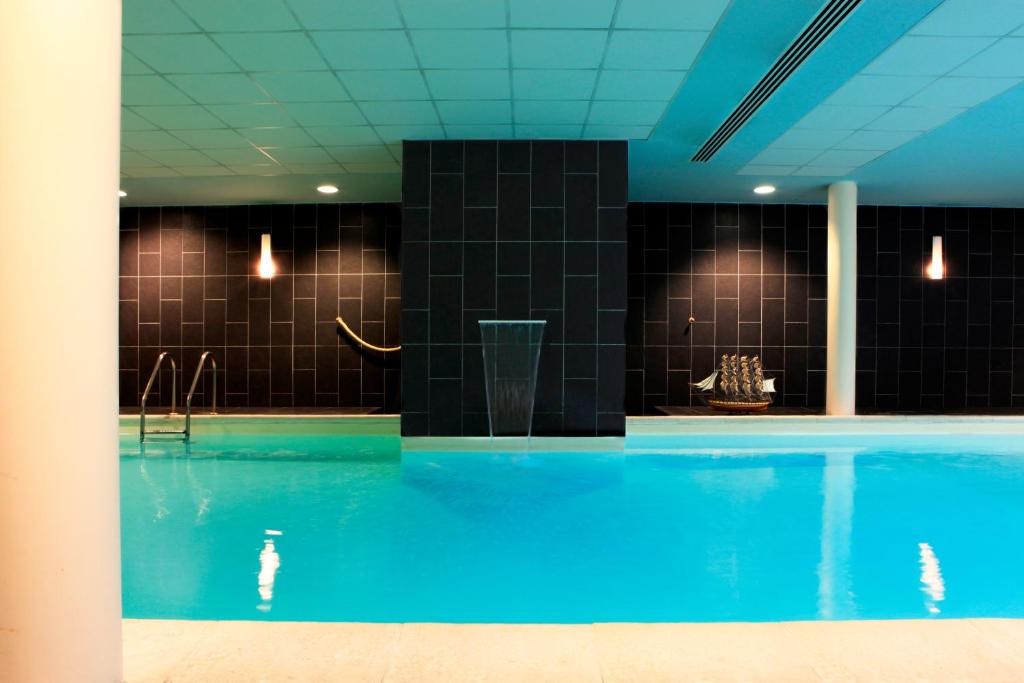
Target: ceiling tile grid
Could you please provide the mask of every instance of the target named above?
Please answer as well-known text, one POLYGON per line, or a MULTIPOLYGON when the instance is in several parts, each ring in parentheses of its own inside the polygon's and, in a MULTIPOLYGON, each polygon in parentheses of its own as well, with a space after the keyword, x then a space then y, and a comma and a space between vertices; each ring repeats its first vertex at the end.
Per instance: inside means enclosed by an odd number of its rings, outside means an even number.
POLYGON ((1024 4, 1018 0, 992 0, 994 11, 980 12, 976 0, 946 0, 892 45, 740 169, 738 175, 775 176, 843 176, 997 96, 1024 81, 1024 39, 1014 33, 1024 29, 1024 4))
POLYGON ((397 143, 406 138, 647 138, 659 122, 729 4, 729 0, 680 3, 673 0, 386 0, 247 0, 246 4, 195 0, 126 0, 124 13, 122 174, 132 177, 187 175, 307 173, 311 174, 388 173, 398 172, 397 143), (354 160, 336 150, 348 148, 379 150, 371 160, 354 160))

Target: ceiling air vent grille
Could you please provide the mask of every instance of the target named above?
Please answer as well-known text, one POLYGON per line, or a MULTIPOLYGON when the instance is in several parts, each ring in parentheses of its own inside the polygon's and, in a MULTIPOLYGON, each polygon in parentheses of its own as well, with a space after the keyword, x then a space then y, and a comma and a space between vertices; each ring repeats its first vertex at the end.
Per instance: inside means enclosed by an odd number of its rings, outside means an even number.
POLYGON ((755 86, 693 157, 690 161, 703 163, 709 161, 724 145, 754 114, 782 84, 828 37, 859 4, 862 0, 830 0, 755 86))

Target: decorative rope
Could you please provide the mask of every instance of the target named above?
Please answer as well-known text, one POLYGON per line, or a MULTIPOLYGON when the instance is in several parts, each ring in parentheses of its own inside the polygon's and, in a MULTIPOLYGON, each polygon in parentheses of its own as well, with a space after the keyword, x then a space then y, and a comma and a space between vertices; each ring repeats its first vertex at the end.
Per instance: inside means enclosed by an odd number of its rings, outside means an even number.
POLYGON ((343 330, 361 346, 368 349, 378 352, 386 353, 399 351, 402 346, 384 347, 374 345, 364 340, 355 333, 346 323, 341 316, 337 316, 336 320, 343 330))

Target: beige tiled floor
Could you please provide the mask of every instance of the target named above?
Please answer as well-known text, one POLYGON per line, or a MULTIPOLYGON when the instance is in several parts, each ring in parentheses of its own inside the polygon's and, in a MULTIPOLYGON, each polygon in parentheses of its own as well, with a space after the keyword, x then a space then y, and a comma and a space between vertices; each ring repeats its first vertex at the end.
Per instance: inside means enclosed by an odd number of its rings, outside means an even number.
POLYGON ((385 624, 125 620, 125 679, 131 683, 302 681, 362 682, 479 681, 551 682, 780 681, 788 683, 827 681, 1001 682, 1024 681, 1024 620, 977 620, 802 622, 766 624, 652 624, 516 625, 385 624))

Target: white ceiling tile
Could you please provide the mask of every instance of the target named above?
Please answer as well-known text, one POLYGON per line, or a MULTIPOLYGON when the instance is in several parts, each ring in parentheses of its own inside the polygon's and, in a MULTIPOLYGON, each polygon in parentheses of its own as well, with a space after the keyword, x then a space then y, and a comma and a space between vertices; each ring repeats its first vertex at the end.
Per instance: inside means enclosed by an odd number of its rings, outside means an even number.
POLYGON ((840 130, 847 130, 860 128, 887 112, 890 108, 886 106, 845 106, 819 105, 795 124, 794 128, 811 129, 840 130))
POLYGON ((512 138, 514 134, 513 126, 509 124, 473 124, 465 125, 463 124, 451 125, 446 124, 445 128, 450 139, 499 139, 512 138))
POLYGON ((121 110, 121 131, 133 131, 152 130, 157 129, 155 125, 136 114, 127 107, 123 106, 121 110))
POLYGON ((605 68, 614 69, 689 69, 703 46, 709 34, 702 32, 680 31, 631 31, 615 30, 612 34, 604 64, 605 68))
POLYGON ((958 37, 905 36, 892 45, 876 59, 863 69, 862 74, 876 74, 936 76, 945 74, 981 51, 993 42, 991 38, 958 37))
POLYGON ((317 144, 304 129, 296 127, 266 127, 264 128, 254 128, 242 129, 237 131, 253 144, 259 147, 308 147, 317 144))
POLYGON ((510 12, 511 26, 517 28, 609 28, 615 7, 615 0, 559 0, 555 2, 548 0, 510 0, 510 12))
POLYGON ((237 67, 226 54, 205 35, 193 34, 189 35, 167 35, 125 36, 124 44, 134 55, 151 68, 162 73, 208 73, 237 71, 237 67))
POLYGON ((175 131, 175 136, 191 146, 204 151, 209 155, 215 150, 232 149, 252 149, 251 145, 236 130, 222 128, 220 129, 196 130, 187 130, 175 131))
POLYGON ((336 76, 333 72, 304 72, 258 73, 251 76, 276 100, 284 102, 302 102, 341 101, 350 99, 336 76))
POLYGON ((188 104, 193 102, 185 94, 161 77, 157 76, 124 76, 122 80, 122 104, 129 105, 155 105, 188 104))
POLYGON ((854 169, 854 167, 837 167, 815 166, 805 166, 794 171, 791 175, 796 176, 823 177, 829 177, 848 176, 854 169))
POLYGON ((201 104, 255 103, 268 101, 268 97, 254 81, 241 73, 233 74, 201 74, 173 75, 167 77, 176 87, 201 104))
POLYGON ((973 107, 1021 83, 1023 79, 997 78, 971 78, 947 76, 939 79, 904 103, 909 106, 930 106, 973 107))
POLYGON ((512 63, 515 69, 534 68, 571 69, 595 69, 600 65, 607 38, 607 31, 559 30, 512 30, 511 35, 512 63))
POLYGON ((952 73, 958 76, 989 77, 1000 77, 1019 78, 1024 77, 1024 38, 1013 37, 1002 39, 967 62, 952 73))
POLYGON ((664 112, 667 102, 663 101, 596 101, 592 103, 590 113, 586 123, 590 126, 599 125, 622 126, 652 126, 656 124, 664 112))
POLYGON ((153 167, 157 162, 139 152, 127 151, 120 152, 120 163, 122 168, 142 168, 153 167))
POLYGON ((792 166, 760 165, 749 164, 737 171, 737 175, 742 175, 763 176, 767 177, 772 176, 782 176, 791 175, 796 168, 792 166))
POLYGON ((330 31, 311 33, 312 38, 332 67, 341 70, 392 69, 412 69, 417 67, 415 56, 404 31, 330 31))
POLYGON ((266 126, 288 126, 294 123, 282 107, 276 104, 229 104, 225 105, 211 105, 206 108, 216 116, 224 121, 230 126, 238 128, 266 126))
POLYGON ((237 175, 231 170, 223 166, 217 165, 215 166, 174 166, 175 170, 181 175, 187 177, 207 177, 237 175))
POLYGON ((527 101, 515 100, 514 105, 514 119, 516 124, 533 124, 558 125, 583 124, 590 104, 585 101, 560 101, 556 100, 538 101, 527 101))
POLYGON ((468 64, 478 68, 504 68, 508 66, 508 53, 506 32, 501 30, 416 30, 410 32, 412 41, 422 67, 426 69, 452 69, 465 68, 468 64))
POLYGON ((146 66, 127 50, 122 50, 122 56, 121 71, 122 75, 132 75, 149 74, 153 73, 152 69, 146 66))
POLYGON ((683 71, 671 71, 601 70, 594 99, 628 100, 632 99, 653 100, 669 100, 673 98, 687 72, 683 71))
POLYGON ((347 172, 354 174, 383 174, 381 173, 395 174, 400 173, 401 168, 397 162, 392 161, 390 162, 364 163, 345 163, 344 167, 347 172))
POLYGON ((825 149, 845 138, 850 134, 853 130, 801 129, 791 129, 774 141, 771 146, 778 148, 809 149, 825 149))
POLYGON ((289 163, 284 165, 292 174, 309 175, 320 175, 337 176, 345 173, 345 169, 340 164, 333 163, 309 164, 289 163))
POLYGON ((516 69, 512 72, 514 96, 518 99, 532 100, 549 99, 559 100, 574 99, 590 99, 598 72, 594 70, 572 70, 516 69))
POLYGON ((428 28, 504 28, 506 24, 505 3, 492 0, 434 0, 427 2, 420 0, 398 0, 407 27, 415 29, 428 28))
POLYGON ((762 151, 750 161, 749 165, 763 166, 778 165, 800 166, 809 162, 821 153, 821 149, 778 148, 771 146, 762 151))
POLYGON ((331 147, 327 148, 328 153, 337 161, 344 164, 351 162, 356 163, 383 163, 393 161, 392 155, 388 148, 382 144, 375 145, 338 147, 331 147))
POLYGON ((711 31, 729 4, 729 0, 621 0, 616 26, 620 28, 655 29, 673 29, 711 31))
POLYGON ((326 147, 354 145, 366 145, 379 144, 380 140, 371 126, 326 126, 308 128, 307 131, 317 142, 326 147))
POLYGON ((352 98, 358 100, 392 100, 429 99, 429 94, 421 73, 415 70, 354 71, 337 72, 352 98))
POLYGON ((337 165, 335 160, 321 147, 294 147, 290 148, 272 148, 264 150, 280 163, 289 165, 294 164, 326 164, 337 165))
POLYGON ((359 105, 371 125, 429 125, 438 123, 437 115, 432 102, 426 101, 380 101, 376 102, 364 102, 359 105))
POLYGON ((283 0, 247 0, 240 2, 233 0, 177 0, 178 5, 186 12, 207 32, 234 31, 258 31, 291 30, 300 28, 283 0))
POLYGON ((222 149, 206 149, 205 152, 209 157, 220 163, 228 165, 253 164, 265 164, 271 162, 265 155, 247 143, 244 148, 222 149))
POLYGON ((171 106, 140 106, 132 108, 136 113, 163 129, 170 130, 205 129, 224 127, 223 123, 202 107, 197 105, 187 105, 183 106, 173 105, 171 106))
POLYGON ((287 174, 287 170, 281 165, 271 162, 268 158, 267 163, 263 164, 229 165, 229 168, 237 174, 244 176, 277 176, 287 174))
POLYGON ((927 107, 915 107, 899 106, 865 126, 870 130, 909 131, 927 131, 935 128, 949 121, 965 111, 965 109, 959 108, 927 107))
POLYGON ((1024 23, 1024 4, 1019 0, 985 0, 981 3, 977 0, 945 0, 910 31, 911 34, 949 36, 1002 36, 1014 27, 1024 23))
POLYGON ((897 105, 935 80, 934 76, 891 76, 862 74, 853 77, 825 101, 830 105, 897 105))
POLYGON ((319 103, 291 103, 284 105, 287 112, 296 122, 303 126, 336 125, 361 125, 367 122, 353 102, 321 102, 319 103))
POLYGON ((868 150, 877 150, 888 151, 896 148, 919 136, 921 132, 915 131, 883 131, 862 130, 853 132, 850 136, 835 144, 835 149, 868 150))
POLYGON ((373 128, 385 143, 395 143, 404 140, 422 140, 445 139, 444 129, 439 125, 380 125, 373 128))
POLYGON ((627 140, 636 139, 647 139, 654 128, 647 126, 632 126, 598 125, 589 124, 583 128, 582 137, 588 139, 623 139, 627 140))
POLYGON ((123 169, 122 175, 126 177, 133 178, 173 177, 178 177, 179 175, 175 170, 165 167, 140 168, 133 168, 123 169))
POLYGON ((126 131, 121 134, 122 144, 127 148, 138 151, 187 149, 188 146, 176 137, 162 131, 144 131, 136 132, 126 131))
POLYGON ((122 29, 124 34, 147 33, 181 33, 198 31, 197 26, 169 0, 123 0, 122 5, 122 29))
POLYGON ((471 70, 438 70, 426 71, 424 74, 434 99, 439 100, 465 100, 469 99, 490 100, 509 99, 511 95, 509 73, 507 69, 490 70, 475 69, 471 70))
POLYGON ((205 166, 216 165, 216 162, 201 152, 194 150, 156 150, 147 152, 147 156, 161 164, 169 166, 178 166, 182 165, 195 166, 205 166))
POLYGON ((222 49, 246 70, 253 71, 295 71, 328 69, 327 64, 304 33, 247 33, 245 34, 216 34, 212 36, 222 49))
POLYGON ((810 162, 807 166, 846 167, 854 167, 866 164, 885 153, 883 150, 827 150, 810 162))
POLYGON ((401 28, 401 20, 394 3, 382 1, 352 0, 287 0, 304 27, 311 30, 352 29, 378 29, 401 28))
POLYGON ((583 126, 580 124, 576 125, 570 124, 516 124, 515 129, 515 139, 577 139, 581 138, 583 126))
POLYGON ((507 100, 502 101, 494 100, 485 101, 473 100, 447 100, 435 102, 443 124, 511 124, 511 103, 507 100))

